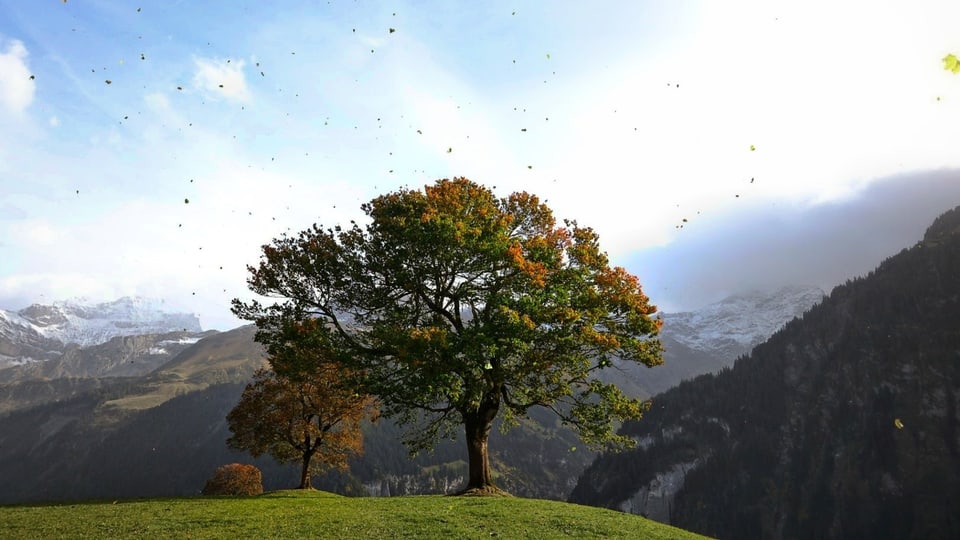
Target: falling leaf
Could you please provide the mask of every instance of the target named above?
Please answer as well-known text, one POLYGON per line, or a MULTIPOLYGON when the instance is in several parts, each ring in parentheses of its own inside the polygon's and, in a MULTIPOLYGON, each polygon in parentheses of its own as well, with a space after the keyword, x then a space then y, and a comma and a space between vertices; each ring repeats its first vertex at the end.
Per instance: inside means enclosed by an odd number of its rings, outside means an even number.
POLYGON ((944 69, 956 74, 956 73, 960 73, 960 59, 955 55, 951 53, 945 56, 942 60, 944 64, 944 69))
POLYGON ((899 418, 896 418, 894 422, 895 427, 898 429, 903 429, 904 425, 899 418))
POLYGON ((547 60, 548 59, 549 60, 551 56, 548 52, 546 55, 547 60))
POLYGON ((751 143, 750 147, 750 151, 755 151, 755 145, 752 145, 751 143))

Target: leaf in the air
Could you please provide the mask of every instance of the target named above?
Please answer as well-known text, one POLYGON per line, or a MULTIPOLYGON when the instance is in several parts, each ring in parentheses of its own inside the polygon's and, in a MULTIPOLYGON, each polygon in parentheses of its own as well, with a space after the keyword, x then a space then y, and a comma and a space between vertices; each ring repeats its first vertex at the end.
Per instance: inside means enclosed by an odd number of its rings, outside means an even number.
POLYGON ((956 73, 960 73, 960 59, 955 55, 951 53, 945 56, 942 60, 944 64, 944 69, 956 74, 956 73))

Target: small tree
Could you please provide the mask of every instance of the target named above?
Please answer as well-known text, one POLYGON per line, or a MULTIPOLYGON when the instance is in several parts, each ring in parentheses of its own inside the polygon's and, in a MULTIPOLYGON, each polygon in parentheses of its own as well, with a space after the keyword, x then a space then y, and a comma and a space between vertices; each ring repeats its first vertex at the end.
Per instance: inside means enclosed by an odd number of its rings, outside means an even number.
POLYGON ((264 246, 259 267, 251 267, 248 283, 254 293, 284 300, 272 305, 234 300, 234 314, 258 324, 257 338, 269 351, 289 343, 285 330, 293 321, 316 320, 313 343, 364 374, 367 391, 379 398, 385 412, 417 428, 407 433, 406 440, 414 450, 431 447, 439 436, 449 436, 458 425, 465 430, 469 462, 468 492, 496 492, 489 465, 487 439, 494 419, 502 413, 508 426, 534 406, 548 407, 579 432, 586 443, 628 446, 635 442, 614 432, 618 421, 639 418, 646 404, 626 398, 616 386, 596 379, 597 371, 610 367, 614 359, 652 366, 662 363, 660 342, 656 338, 660 324, 636 277, 619 267, 611 267, 594 231, 571 222, 558 227, 549 208, 532 195, 520 192, 498 200, 490 190, 462 177, 426 186, 423 191, 405 190, 383 195, 362 206, 370 221, 366 226, 326 229, 316 225, 293 238, 285 235, 264 246))
POLYGON ((313 359, 310 372, 293 379, 264 369, 257 370, 252 382, 246 387, 239 402, 227 417, 232 436, 227 441, 231 448, 248 451, 256 457, 266 453, 281 463, 299 462, 301 466, 300 489, 310 489, 312 475, 320 474, 331 468, 347 469, 349 456, 362 453, 361 419, 374 413, 372 397, 357 394, 344 384, 349 373, 336 365, 317 359, 316 351, 310 352, 298 347, 291 347, 286 351, 286 355, 305 354, 313 359))
POLYGON ((219 495, 250 496, 257 495, 263 492, 261 471, 255 466, 247 464, 232 463, 217 468, 213 475, 207 482, 202 491, 202 495, 219 495))

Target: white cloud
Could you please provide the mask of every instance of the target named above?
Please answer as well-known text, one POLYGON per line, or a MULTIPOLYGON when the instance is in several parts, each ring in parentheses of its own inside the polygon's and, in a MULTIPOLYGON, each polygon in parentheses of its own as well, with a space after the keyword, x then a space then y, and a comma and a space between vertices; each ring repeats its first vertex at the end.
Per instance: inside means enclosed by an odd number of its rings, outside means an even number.
POLYGON ((228 100, 248 104, 251 100, 251 95, 248 89, 243 69, 246 61, 228 59, 224 60, 216 59, 195 58, 196 71, 193 80, 194 87, 210 95, 218 96, 228 100))
POLYGON ((0 110, 5 110, 17 114, 22 113, 33 101, 35 90, 35 80, 31 78, 31 74, 26 62, 28 54, 27 49, 20 40, 12 40, 7 44, 5 52, 0 52, 0 110))

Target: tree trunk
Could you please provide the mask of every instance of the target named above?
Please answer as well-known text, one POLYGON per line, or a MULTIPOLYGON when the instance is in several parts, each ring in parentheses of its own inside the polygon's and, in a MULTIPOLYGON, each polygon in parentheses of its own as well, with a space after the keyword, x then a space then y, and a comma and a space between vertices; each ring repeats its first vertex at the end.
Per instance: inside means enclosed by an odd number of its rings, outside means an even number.
POLYGON ((488 444, 488 436, 499 409, 499 395, 486 396, 475 411, 469 411, 462 414, 464 422, 469 465, 469 477, 467 485, 462 493, 475 492, 499 492, 493 482, 489 463, 488 444))
POLYGON ((312 489, 310 470, 310 463, 313 453, 312 451, 304 451, 302 455, 302 464, 300 484, 299 489, 312 489))

